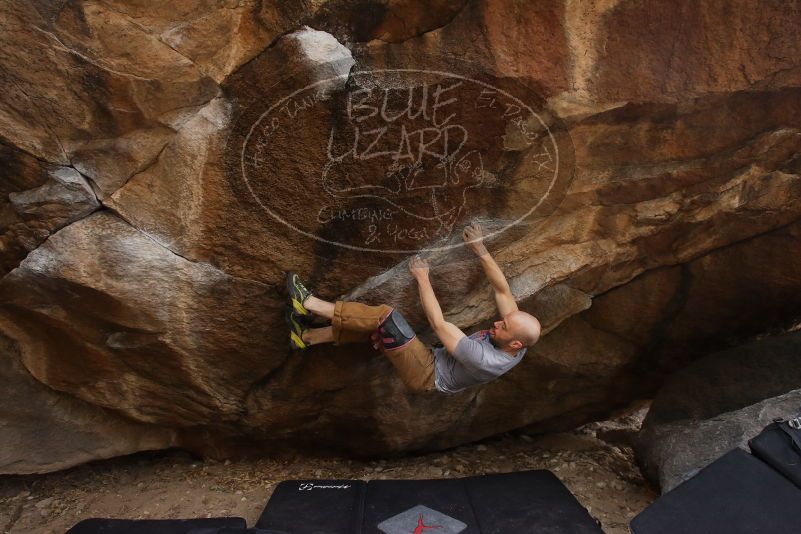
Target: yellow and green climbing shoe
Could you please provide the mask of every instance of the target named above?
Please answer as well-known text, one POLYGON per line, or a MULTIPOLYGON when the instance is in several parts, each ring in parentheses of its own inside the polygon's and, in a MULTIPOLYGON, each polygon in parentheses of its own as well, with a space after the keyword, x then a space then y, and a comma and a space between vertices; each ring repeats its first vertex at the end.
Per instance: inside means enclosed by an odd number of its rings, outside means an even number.
POLYGON ((290 300, 290 304, 295 313, 301 318, 310 318, 311 314, 304 306, 303 302, 311 295, 311 291, 302 283, 297 273, 291 271, 286 274, 286 286, 290 300))
POLYGON ((306 330, 303 323, 295 310, 288 306, 285 311, 285 320, 290 330, 290 345, 293 350, 303 349, 307 348, 309 344, 303 341, 303 334, 306 330))
POLYGON ((303 341, 302 337, 297 335, 295 332, 290 332, 290 346, 292 350, 301 350, 306 349, 309 345, 303 341))

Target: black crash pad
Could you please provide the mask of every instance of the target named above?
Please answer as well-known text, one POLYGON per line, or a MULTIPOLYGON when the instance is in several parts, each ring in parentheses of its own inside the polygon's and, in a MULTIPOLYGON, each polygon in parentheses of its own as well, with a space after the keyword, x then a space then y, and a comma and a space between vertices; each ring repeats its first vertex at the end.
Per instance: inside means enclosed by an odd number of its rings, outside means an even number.
POLYGON ((228 518, 214 518, 171 520, 136 520, 102 519, 97 518, 89 519, 80 522, 70 529, 66 534, 190 534, 193 530, 206 529, 237 528, 246 528, 246 521, 242 518, 230 517, 228 518))
POLYGON ((275 489, 255 527, 288 532, 298 532, 319 533, 358 533, 360 528, 362 509, 367 483, 363 481, 345 480, 300 480, 280 482, 275 489))
POLYGON ((311 480, 286 481, 278 485, 258 522, 257 527, 287 534, 398 534, 435 532, 439 534, 473 533, 496 534, 539 532, 554 534, 603 534, 596 522, 550 471, 526 471, 522 472, 453 479, 421 480, 379 480, 375 481, 311 480))
POLYGON ((797 512, 801 506, 801 491, 781 475, 759 459, 738 448, 731 451, 703 469, 693 477, 662 496, 633 519, 630 525, 633 534, 780 534, 801 533, 801 521, 797 512))
POLYGON ((555 475, 549 471, 540 470, 474 477, 465 480, 474 510, 479 520, 482 533, 502 534, 515 532, 548 533, 571 533, 576 534, 603 533, 596 522, 555 475))
POLYGON ((284 532, 271 530, 266 530, 255 528, 202 528, 189 531, 188 534, 285 534, 284 532))

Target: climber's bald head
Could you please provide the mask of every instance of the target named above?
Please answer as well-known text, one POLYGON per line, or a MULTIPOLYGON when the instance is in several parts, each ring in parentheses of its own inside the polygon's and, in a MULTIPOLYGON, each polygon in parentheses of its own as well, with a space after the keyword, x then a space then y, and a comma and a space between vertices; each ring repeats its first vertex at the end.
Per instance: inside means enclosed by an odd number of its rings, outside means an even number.
POLYGON ((529 347, 535 344, 539 339, 541 332, 541 326, 539 321, 532 315, 526 312, 518 310, 511 313, 506 316, 507 323, 510 324, 512 336, 521 342, 524 347, 529 347))
POLYGON ((524 347, 529 347, 535 344, 539 339, 541 332, 541 326, 538 320, 529 313, 517 310, 508 314, 502 319, 494 323, 494 328, 489 332, 494 345, 503 350, 511 352, 515 352, 524 347))

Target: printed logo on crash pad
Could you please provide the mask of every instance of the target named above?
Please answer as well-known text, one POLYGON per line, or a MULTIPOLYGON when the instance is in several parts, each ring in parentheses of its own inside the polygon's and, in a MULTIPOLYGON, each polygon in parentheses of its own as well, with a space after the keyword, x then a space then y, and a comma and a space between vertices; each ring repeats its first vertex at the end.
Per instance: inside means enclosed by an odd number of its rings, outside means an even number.
POLYGON ((377 525, 377 528, 386 534, 423 534, 429 532, 435 532, 439 534, 457 534, 467 528, 466 524, 452 517, 422 505, 418 505, 410 509, 394 516, 377 525))
POLYGON ((348 489, 352 486, 346 484, 338 485, 324 485, 312 483, 300 483, 298 489, 301 491, 311 491, 315 489, 348 489))

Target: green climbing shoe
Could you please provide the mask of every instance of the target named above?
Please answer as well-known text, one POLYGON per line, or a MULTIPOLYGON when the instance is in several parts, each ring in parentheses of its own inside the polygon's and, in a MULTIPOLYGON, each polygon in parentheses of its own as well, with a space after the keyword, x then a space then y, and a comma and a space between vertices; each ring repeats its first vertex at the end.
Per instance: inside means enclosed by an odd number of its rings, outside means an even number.
POLYGON ((295 332, 290 332, 290 346, 292 350, 301 350, 305 349, 310 345, 303 341, 302 337, 297 335, 295 332))
POLYGON ((293 350, 298 350, 307 348, 309 344, 303 341, 303 334, 306 329, 298 314, 293 308, 288 306, 285 311, 284 318, 290 330, 290 345, 293 350))
POLYGON ((286 286, 290 300, 290 304, 295 313, 302 319, 306 319, 310 318, 312 314, 304 307, 303 303, 312 293, 301 281, 297 273, 291 271, 286 273, 286 286))

